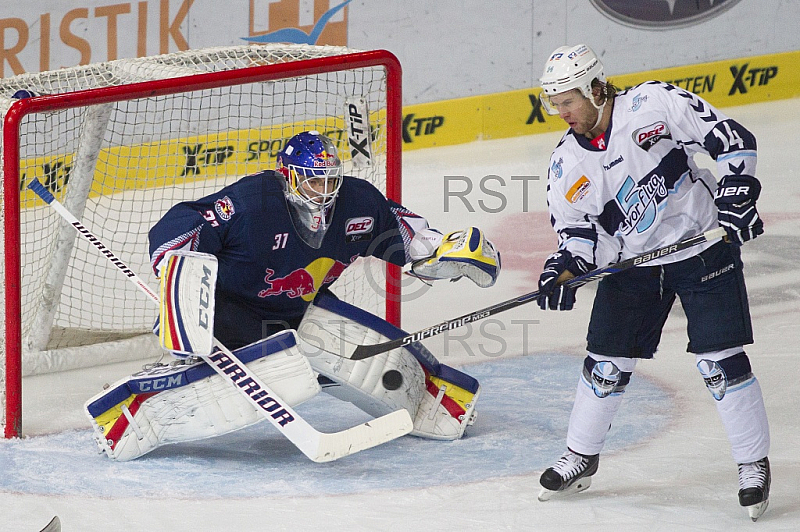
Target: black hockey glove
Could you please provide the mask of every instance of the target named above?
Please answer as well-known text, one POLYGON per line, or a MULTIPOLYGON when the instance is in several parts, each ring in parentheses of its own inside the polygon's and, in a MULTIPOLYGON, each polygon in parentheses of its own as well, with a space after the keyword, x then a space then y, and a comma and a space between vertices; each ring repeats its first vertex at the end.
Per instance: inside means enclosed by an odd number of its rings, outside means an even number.
POLYGON ((747 175, 726 175, 720 181, 715 196, 715 202, 718 208, 718 215, 719 223, 726 231, 730 241, 741 245, 745 242, 763 233, 763 223, 758 214, 756 207, 756 201, 760 195, 761 187, 760 182, 755 177, 747 175))
POLYGON ((545 262, 543 271, 539 279, 539 289, 538 304, 542 310, 571 310, 575 302, 575 292, 578 288, 571 288, 556 282, 565 271, 569 271, 574 277, 587 273, 596 267, 580 257, 574 257, 568 250, 561 250, 548 257, 545 262))

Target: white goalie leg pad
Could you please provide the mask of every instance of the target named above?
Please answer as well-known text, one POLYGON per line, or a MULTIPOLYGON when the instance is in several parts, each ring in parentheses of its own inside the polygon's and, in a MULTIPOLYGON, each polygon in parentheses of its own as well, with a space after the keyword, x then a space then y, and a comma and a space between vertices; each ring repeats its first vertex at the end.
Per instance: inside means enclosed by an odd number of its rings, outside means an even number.
POLYGON ((322 295, 311 305, 298 329, 298 335, 315 349, 307 354, 314 369, 332 382, 330 386, 323 385, 324 391, 338 398, 350 402, 372 415, 377 416, 404 407, 415 421, 412 435, 435 439, 452 440, 460 438, 474 419, 479 387, 477 380, 459 371, 439 363, 429 351, 419 344, 414 344, 359 361, 343 357, 357 345, 382 342, 405 335, 403 331, 373 315, 329 296, 322 295))
POLYGON ((323 385, 323 390, 330 395, 351 403, 372 416, 378 417, 402 408, 407 410, 413 418, 419 407, 424 392, 425 374, 419 362, 404 349, 395 349, 367 359, 356 361, 340 356, 342 330, 345 329, 349 340, 361 337, 366 343, 383 341, 384 337, 375 331, 343 316, 312 304, 307 311, 297 333, 307 344, 313 346, 310 352, 305 353, 313 369, 331 381, 331 385, 323 385), (399 375, 390 373, 398 371, 399 375))
MULTIPOLYGON (((101 450, 114 460, 124 461, 135 459, 162 445, 197 440, 225 434, 263 421, 264 417, 227 379, 220 376, 203 361, 187 364, 155 365, 119 381, 88 401, 85 408, 95 432, 95 438, 101 450)), ((236 354, 258 378, 266 384, 290 406, 295 406, 317 395, 320 389, 316 376, 297 341, 294 331, 284 331, 266 339, 236 350, 236 354)))

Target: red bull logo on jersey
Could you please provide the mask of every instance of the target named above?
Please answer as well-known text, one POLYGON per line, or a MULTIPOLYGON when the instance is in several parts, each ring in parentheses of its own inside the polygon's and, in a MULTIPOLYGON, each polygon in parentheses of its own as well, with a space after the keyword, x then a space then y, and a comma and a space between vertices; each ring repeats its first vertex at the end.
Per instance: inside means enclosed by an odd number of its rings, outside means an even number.
POLYGON ((306 301, 312 301, 321 286, 335 282, 342 274, 349 264, 325 257, 316 260, 304 268, 299 268, 282 277, 274 277, 275 271, 267 268, 264 281, 267 285, 266 289, 261 290, 258 295, 263 298, 281 295, 285 295, 291 298, 301 298, 306 301))
POLYGON ((312 295, 316 293, 317 289, 314 284, 314 279, 310 273, 304 268, 298 268, 287 275, 282 277, 273 278, 275 271, 271 269, 266 269, 266 275, 264 279, 269 288, 259 291, 259 297, 266 297, 284 294, 291 298, 295 298, 308 295, 312 295))
POLYGON ((227 195, 223 198, 215 201, 214 207, 216 212, 220 219, 224 221, 229 221, 235 212, 235 208, 231 200, 227 195))

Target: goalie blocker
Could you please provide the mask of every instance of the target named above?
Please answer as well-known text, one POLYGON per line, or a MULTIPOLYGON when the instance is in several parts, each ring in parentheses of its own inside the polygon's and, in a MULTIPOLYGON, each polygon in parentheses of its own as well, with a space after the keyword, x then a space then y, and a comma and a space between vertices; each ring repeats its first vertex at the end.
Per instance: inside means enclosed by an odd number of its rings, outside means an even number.
POLYGON ((213 341, 216 280, 218 269, 218 260, 214 255, 181 250, 171 250, 165 254, 160 275, 160 293, 159 320, 156 328, 161 347, 177 355, 208 355, 212 353, 213 341))

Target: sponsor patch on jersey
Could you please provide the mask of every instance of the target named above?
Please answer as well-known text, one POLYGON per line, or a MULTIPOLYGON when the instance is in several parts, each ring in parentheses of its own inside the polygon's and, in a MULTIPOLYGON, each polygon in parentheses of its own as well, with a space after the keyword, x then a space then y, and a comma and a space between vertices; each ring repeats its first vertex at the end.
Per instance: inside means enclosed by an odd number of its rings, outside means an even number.
POLYGON ((638 146, 647 151, 661 139, 671 139, 671 133, 666 123, 662 121, 659 121, 638 129, 632 133, 632 137, 638 146))
POLYGON ((358 217, 354 218, 351 218, 346 221, 345 238, 347 243, 355 242, 368 241, 372 239, 372 234, 374 226, 374 218, 370 217, 358 217))
POLYGON ((224 221, 229 221, 235 212, 235 209, 233 204, 229 197, 227 195, 221 199, 216 200, 214 206, 215 206, 215 210, 220 219, 224 221))
POLYGON ((566 200, 573 204, 583 199, 591 190, 591 181, 583 174, 570 188, 565 195, 566 200))

